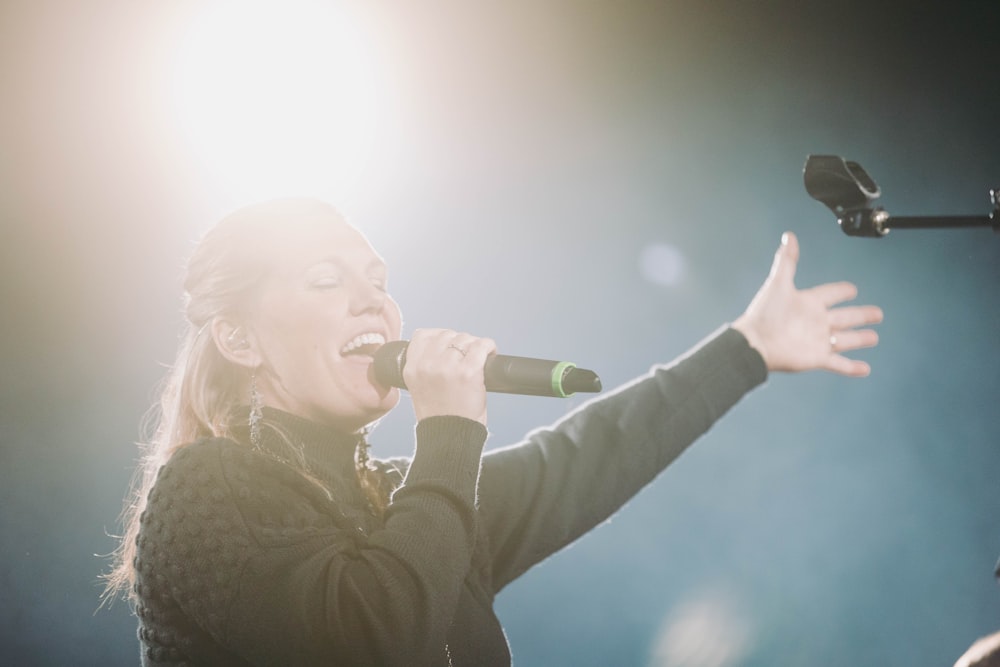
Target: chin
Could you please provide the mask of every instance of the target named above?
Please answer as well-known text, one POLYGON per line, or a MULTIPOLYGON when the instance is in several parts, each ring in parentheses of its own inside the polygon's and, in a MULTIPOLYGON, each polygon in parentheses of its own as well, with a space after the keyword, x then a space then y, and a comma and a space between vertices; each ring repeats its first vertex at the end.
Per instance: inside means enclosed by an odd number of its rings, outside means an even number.
POLYGON ((392 388, 386 392, 380 392, 378 400, 373 404, 362 407, 359 411, 356 420, 357 426, 351 430, 360 430, 377 422, 380 420, 399 404, 400 396, 400 391, 396 388, 392 388))
POLYGON ((400 390, 397 388, 392 388, 387 393, 383 394, 377 412, 379 413, 370 421, 376 421, 382 418, 398 405, 400 398, 400 390))

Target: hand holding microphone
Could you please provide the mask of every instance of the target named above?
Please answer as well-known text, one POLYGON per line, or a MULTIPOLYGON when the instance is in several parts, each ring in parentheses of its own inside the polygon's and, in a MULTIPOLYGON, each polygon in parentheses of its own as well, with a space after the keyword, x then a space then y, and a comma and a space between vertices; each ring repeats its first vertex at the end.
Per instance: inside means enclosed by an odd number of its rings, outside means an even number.
MULTIPOLYGON (((565 397, 577 392, 598 392, 602 389, 600 379, 593 371, 578 368, 574 363, 495 354, 495 342, 445 330, 420 330, 414 333, 413 341, 393 341, 382 346, 374 355, 374 371, 377 381, 384 385, 410 389, 414 393, 411 377, 411 364, 421 368, 426 361, 427 367, 420 370, 414 367, 414 379, 421 384, 425 373, 430 377, 437 375, 441 381, 447 382, 445 375, 449 368, 466 371, 474 375, 456 378, 452 384, 468 382, 475 385, 475 394, 484 391, 543 396, 565 397)), ((456 387, 447 387, 448 392, 456 387)))
POLYGON ((484 381, 484 366, 489 355, 495 353, 496 345, 491 339, 479 338, 445 329, 420 329, 414 332, 412 342, 398 341, 386 344, 376 352, 374 366, 376 380, 384 385, 406 388, 410 391, 417 421, 428 417, 448 415, 460 416, 486 424, 486 389, 484 381), (399 348, 399 352, 392 354, 393 348, 399 348))

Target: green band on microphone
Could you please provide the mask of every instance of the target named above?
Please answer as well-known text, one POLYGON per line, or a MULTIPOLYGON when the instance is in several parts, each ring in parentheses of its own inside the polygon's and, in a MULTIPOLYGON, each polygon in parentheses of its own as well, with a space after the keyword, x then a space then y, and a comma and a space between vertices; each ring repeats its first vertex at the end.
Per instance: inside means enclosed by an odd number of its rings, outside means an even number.
POLYGON ((566 397, 572 394, 573 392, 568 393, 563 389, 562 382, 567 370, 577 367, 575 363, 563 361, 555 365, 552 371, 551 378, 551 384, 554 395, 558 397, 566 397))

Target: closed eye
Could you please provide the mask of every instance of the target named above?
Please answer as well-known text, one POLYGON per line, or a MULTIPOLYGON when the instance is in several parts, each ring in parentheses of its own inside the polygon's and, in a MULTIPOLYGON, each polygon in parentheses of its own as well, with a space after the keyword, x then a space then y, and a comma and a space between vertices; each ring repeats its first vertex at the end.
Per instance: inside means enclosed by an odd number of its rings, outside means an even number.
POLYGON ((339 287, 341 283, 340 279, 333 277, 329 277, 327 278, 323 278, 316 280, 311 283, 311 287, 318 289, 329 289, 339 287))

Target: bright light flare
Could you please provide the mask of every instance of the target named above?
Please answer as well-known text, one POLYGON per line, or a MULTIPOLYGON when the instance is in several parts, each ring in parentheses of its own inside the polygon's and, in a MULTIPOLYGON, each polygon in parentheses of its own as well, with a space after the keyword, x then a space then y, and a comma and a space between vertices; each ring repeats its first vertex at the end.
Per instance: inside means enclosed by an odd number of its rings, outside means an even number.
POLYGON ((389 141, 387 115, 392 106, 385 98, 385 78, 370 36, 359 17, 332 3, 294 1, 277 3, 224 1, 210 4, 194 21, 178 49, 173 98, 184 133, 203 165, 234 195, 249 200, 285 194, 319 194, 338 198, 356 186, 377 151, 389 141))
POLYGON ((752 646, 754 629, 735 598, 730 594, 721 589, 700 592, 697 596, 678 605, 666 618, 655 641, 649 667, 729 667, 743 663, 752 646))

